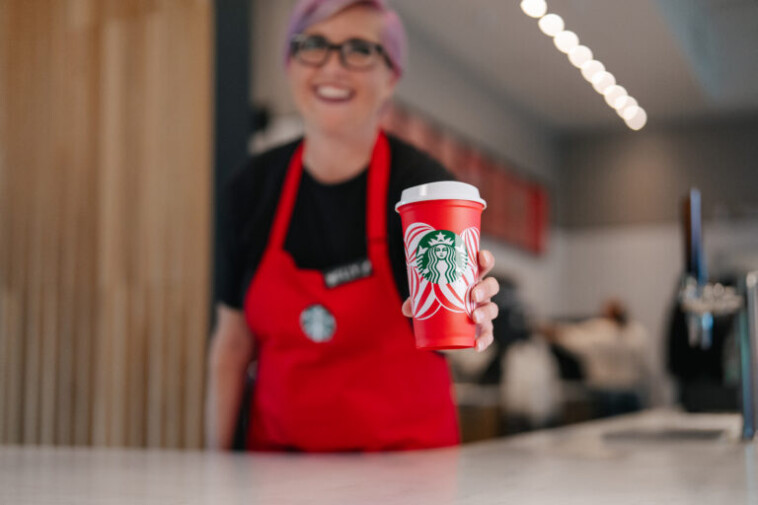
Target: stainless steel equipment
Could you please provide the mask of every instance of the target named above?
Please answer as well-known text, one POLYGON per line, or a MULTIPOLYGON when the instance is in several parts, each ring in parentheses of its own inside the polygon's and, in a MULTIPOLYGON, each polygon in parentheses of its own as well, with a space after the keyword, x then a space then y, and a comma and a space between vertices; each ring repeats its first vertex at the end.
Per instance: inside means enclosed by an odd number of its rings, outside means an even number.
POLYGON ((739 348, 741 376, 741 407, 743 419, 742 439, 752 440, 758 429, 758 271, 748 273, 742 277, 738 289, 708 282, 703 249, 699 191, 692 189, 685 203, 684 210, 686 269, 680 290, 679 297, 682 309, 686 312, 690 345, 708 349, 711 345, 712 340, 713 316, 739 313, 739 348))
POLYGON ((740 315, 739 324, 740 337, 739 341, 741 365, 741 388, 743 423, 743 438, 752 439, 755 435, 758 428, 758 270, 745 275, 742 288, 745 294, 744 298, 745 302, 740 315))

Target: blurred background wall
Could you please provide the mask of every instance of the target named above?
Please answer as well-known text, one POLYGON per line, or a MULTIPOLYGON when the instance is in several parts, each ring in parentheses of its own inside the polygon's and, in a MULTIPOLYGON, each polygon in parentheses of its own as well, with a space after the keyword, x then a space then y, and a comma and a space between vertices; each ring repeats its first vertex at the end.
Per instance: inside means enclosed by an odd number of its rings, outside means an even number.
POLYGON ((212 126, 212 9, 209 1, 73 0, 10 0, 0 2, 0 267, 0 443, 67 444, 194 447, 201 446, 204 358, 209 306, 212 126))
POLYGON ((624 297, 637 318, 644 323, 660 345, 655 348, 656 358, 662 362, 670 316, 684 263, 680 200, 692 186, 699 188, 703 193, 704 244, 712 278, 720 279, 758 266, 758 143, 758 119, 738 115, 732 118, 672 122, 668 124, 650 126, 639 132, 589 132, 569 134, 561 138, 560 149, 564 165, 561 186, 566 195, 557 216, 564 233, 564 302, 560 310, 566 314, 588 314, 596 310, 600 301, 610 296, 624 297))

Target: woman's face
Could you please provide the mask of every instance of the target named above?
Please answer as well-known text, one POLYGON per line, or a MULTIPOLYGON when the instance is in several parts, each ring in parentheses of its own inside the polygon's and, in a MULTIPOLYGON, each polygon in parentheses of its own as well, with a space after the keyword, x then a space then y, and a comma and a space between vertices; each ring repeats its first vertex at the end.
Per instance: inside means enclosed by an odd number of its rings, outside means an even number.
MULTIPOLYGON (((304 120, 307 132, 315 130, 322 134, 351 135, 361 132, 372 132, 376 129, 382 105, 392 95, 397 77, 381 57, 372 68, 365 70, 353 70, 343 67, 337 51, 331 51, 325 64, 320 67, 313 67, 300 63, 294 58, 289 59, 287 70, 291 89, 295 103, 304 120)), ((352 38, 359 38, 379 44, 382 25, 382 15, 370 6, 357 5, 348 8, 321 22, 313 25, 303 32, 308 35, 320 35, 337 45, 352 38)))

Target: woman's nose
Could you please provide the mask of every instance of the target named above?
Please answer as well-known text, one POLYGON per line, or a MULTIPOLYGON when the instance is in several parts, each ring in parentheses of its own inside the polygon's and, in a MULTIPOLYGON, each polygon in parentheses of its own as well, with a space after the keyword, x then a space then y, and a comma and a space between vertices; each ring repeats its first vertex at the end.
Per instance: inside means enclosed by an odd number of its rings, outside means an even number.
POLYGON ((333 50, 330 50, 325 62, 321 67, 322 71, 335 72, 342 72, 346 71, 341 61, 341 56, 339 50, 333 50))

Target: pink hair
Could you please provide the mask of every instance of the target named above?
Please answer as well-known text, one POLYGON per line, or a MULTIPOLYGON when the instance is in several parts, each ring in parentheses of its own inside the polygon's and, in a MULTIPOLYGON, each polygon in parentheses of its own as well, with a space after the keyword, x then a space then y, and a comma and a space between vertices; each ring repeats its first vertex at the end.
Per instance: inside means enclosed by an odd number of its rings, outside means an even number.
POLYGON ((396 12, 388 6, 386 0, 300 0, 295 7, 291 15, 286 35, 285 48, 285 62, 289 61, 290 55, 290 42, 292 38, 314 24, 327 19, 339 12, 355 4, 365 4, 376 8, 383 16, 383 27, 380 39, 394 70, 398 76, 402 75, 407 63, 407 38, 403 24, 396 12))

